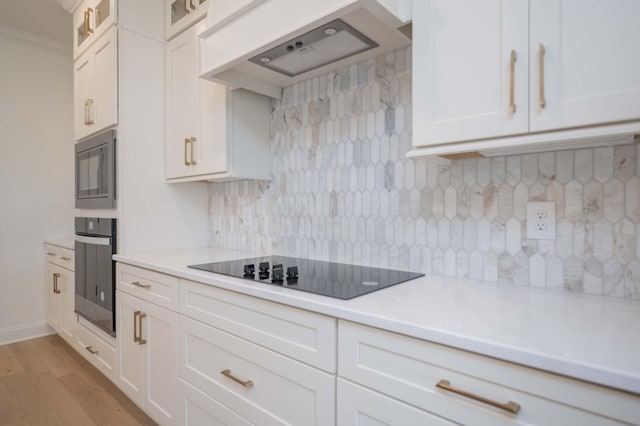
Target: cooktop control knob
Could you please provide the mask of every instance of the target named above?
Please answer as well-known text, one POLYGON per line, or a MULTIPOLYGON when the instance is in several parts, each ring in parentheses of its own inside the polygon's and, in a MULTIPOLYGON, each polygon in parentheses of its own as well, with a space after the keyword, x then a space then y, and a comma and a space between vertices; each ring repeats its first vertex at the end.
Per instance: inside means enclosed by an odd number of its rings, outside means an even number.
POLYGON ((287 271, 286 275, 288 280, 291 279, 297 279, 298 277, 298 270, 297 266, 287 267, 287 271))
POLYGON ((272 282, 279 283, 283 281, 284 276, 283 265, 281 264, 275 264, 273 265, 272 278, 272 282))
POLYGON ((244 265, 244 277, 249 277, 253 278, 255 275, 255 268, 254 264, 246 264, 248 265, 244 265))

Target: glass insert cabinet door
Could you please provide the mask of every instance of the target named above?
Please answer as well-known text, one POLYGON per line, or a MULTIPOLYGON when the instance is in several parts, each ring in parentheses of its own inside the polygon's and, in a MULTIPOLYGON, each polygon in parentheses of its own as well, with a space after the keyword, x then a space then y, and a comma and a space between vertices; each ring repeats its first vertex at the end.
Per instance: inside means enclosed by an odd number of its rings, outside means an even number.
POLYGON ((116 21, 115 0, 86 0, 80 4, 73 14, 74 34, 74 57, 75 59, 90 45, 112 26, 116 21))
POLYGON ((166 0, 167 4, 165 33, 167 39, 170 39, 187 28, 200 19, 206 14, 208 6, 208 0, 166 0))

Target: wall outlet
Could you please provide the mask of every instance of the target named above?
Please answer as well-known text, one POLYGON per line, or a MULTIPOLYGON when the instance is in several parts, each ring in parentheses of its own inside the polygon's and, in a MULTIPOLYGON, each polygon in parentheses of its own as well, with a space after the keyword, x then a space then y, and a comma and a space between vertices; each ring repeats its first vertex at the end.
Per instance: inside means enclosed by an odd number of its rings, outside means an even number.
POLYGON ((555 240, 556 236, 556 221, 555 202, 529 202, 527 205, 527 239, 546 239, 555 240))

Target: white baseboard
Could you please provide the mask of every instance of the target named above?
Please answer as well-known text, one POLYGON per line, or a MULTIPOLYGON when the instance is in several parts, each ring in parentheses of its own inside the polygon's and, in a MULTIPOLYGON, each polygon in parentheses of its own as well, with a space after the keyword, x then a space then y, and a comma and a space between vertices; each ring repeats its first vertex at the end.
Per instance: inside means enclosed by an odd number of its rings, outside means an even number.
POLYGON ((42 321, 42 322, 31 323, 8 328, 0 329, 0 345, 3 345, 11 343, 47 335, 54 334, 55 332, 46 322, 42 321))

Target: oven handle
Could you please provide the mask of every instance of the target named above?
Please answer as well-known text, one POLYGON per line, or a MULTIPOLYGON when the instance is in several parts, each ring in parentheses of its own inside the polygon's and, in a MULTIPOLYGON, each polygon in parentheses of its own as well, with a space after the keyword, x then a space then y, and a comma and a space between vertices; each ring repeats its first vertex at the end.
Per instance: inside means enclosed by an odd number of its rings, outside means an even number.
POLYGON ((109 237, 93 237, 77 235, 75 237, 75 241, 82 243, 89 244, 101 245, 106 246, 110 246, 111 244, 111 238, 109 237))

